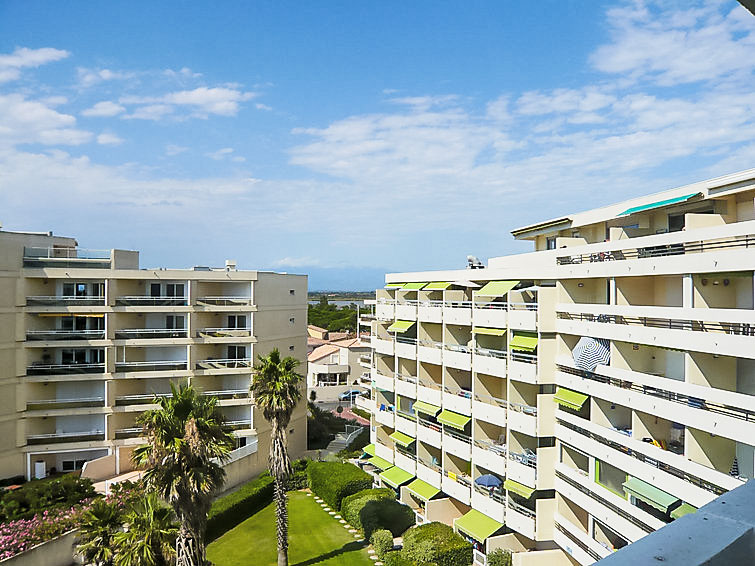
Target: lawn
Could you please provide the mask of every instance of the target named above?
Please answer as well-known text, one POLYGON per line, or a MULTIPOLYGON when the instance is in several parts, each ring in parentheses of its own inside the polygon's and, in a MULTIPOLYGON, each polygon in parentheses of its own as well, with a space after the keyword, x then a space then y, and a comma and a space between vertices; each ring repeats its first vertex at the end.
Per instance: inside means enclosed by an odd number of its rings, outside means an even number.
MULTIPOLYGON (((367 566, 372 564, 363 545, 335 519, 327 513, 306 493, 297 491, 289 493, 289 566, 367 566)), ((206 556, 217 566, 276 566, 277 560, 274 505, 272 503, 209 545, 206 556)))

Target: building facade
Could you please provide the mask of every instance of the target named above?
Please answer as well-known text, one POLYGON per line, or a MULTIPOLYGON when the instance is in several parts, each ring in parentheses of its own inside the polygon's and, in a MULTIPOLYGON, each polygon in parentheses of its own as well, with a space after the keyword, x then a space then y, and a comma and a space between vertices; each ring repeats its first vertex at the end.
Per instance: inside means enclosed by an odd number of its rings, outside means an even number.
POLYGON ((375 318, 371 322, 373 398, 359 402, 372 412, 372 455, 365 467, 374 471, 379 482, 397 489, 402 500, 414 508, 419 521, 442 520, 475 542, 475 561, 484 565, 486 553, 499 546, 524 551, 520 565, 547 558, 553 563, 591 564, 752 479, 755 466, 755 327, 753 272, 755 268, 755 169, 584 212, 513 230, 514 237, 533 242, 535 252, 491 259, 484 269, 387 274, 385 288, 376 291, 375 318))
MULTIPOLYGON (((270 428, 255 408, 249 391, 254 360, 275 348, 306 363, 307 277, 255 271, 238 271, 231 261, 222 269, 199 267, 191 269, 140 269, 137 251, 111 250, 98 251, 79 249, 74 239, 38 234, 0 231, 0 477, 23 475, 30 479, 57 471, 79 470, 86 462, 107 457, 113 474, 131 470, 131 450, 143 441, 135 420, 141 412, 155 407, 155 396, 169 395, 171 384, 190 384, 202 393, 215 396, 245 455, 243 475, 253 475, 266 467, 270 428)), ((306 451, 306 414, 304 404, 294 412, 288 435, 293 455, 306 451)))
POLYGON ((362 385, 365 379, 369 378, 363 365, 369 359, 370 345, 362 342, 359 338, 348 338, 327 343, 315 348, 308 356, 308 386, 312 388, 345 386, 348 390, 349 386, 362 385))

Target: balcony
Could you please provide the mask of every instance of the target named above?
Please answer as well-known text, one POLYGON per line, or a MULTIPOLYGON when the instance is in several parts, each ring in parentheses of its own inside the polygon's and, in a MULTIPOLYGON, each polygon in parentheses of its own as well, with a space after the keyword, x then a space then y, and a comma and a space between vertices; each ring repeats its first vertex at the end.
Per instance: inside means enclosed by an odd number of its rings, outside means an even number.
POLYGON ((507 366, 507 351, 477 347, 474 349, 473 364, 475 372, 488 374, 505 378, 507 366))
POLYGON ((495 470, 497 473, 504 474, 507 466, 507 462, 506 447, 505 443, 498 443, 491 440, 483 439, 474 439, 473 446, 472 457, 475 465, 480 465, 490 470, 495 470))
POLYGON ((417 419, 415 414, 398 409, 395 415, 394 424, 394 428, 399 431, 412 437, 416 437, 417 419))
POLYGON ((441 489, 442 481, 442 467, 436 462, 418 457, 417 460, 417 468, 416 472, 418 478, 432 485, 438 489, 441 489))
POLYGON ((374 369, 372 371, 372 380, 376 388, 386 391, 394 392, 395 385, 393 377, 385 375, 378 370, 374 369))
POLYGON ((376 317, 381 320, 393 320, 395 317, 395 301, 391 300, 383 299, 378 299, 376 306, 376 317))
POLYGON ((42 411, 62 409, 80 408, 105 407, 105 401, 104 397, 81 397, 83 398, 39 400, 26 400, 26 411, 42 411))
POLYGON ((109 268, 111 264, 111 250, 97 250, 72 247, 24 247, 23 262, 23 267, 34 268, 109 268))
POLYGON ((206 370, 227 369, 236 369, 251 368, 253 365, 253 360, 249 358, 217 359, 209 359, 198 361, 196 364, 196 369, 206 370))
POLYGON ((26 339, 29 341, 60 341, 83 340, 100 340, 105 339, 105 330, 26 330, 26 339))
POLYGON ((196 300, 198 305, 218 306, 247 306, 252 305, 252 301, 251 297, 235 296, 210 296, 206 297, 200 297, 196 300))
POLYGON ((527 537, 534 540, 536 525, 535 527, 536 512, 516 502, 510 497, 508 497, 506 509, 506 525, 527 537))
POLYGON ((418 307, 417 318, 420 322, 436 323, 438 324, 442 322, 442 313, 443 301, 433 300, 421 301, 418 307))
POLYGON ((248 389, 229 389, 221 390, 203 391, 202 395, 209 397, 214 397, 219 400, 248 399, 250 398, 250 390, 248 389))
MULTIPOLYGON (((581 564, 587 565, 599 560, 611 553, 607 549, 600 547, 603 552, 602 554, 597 552, 588 541, 591 540, 587 533, 583 533, 560 515, 556 515, 554 526, 554 541, 581 564)), ((597 544, 594 540, 593 543, 597 544)))
POLYGON ((78 442, 105 441, 105 436, 104 431, 98 430, 92 431, 70 432, 51 433, 27 435, 27 445, 53 444, 78 442))
POLYGON ((537 436, 537 408, 529 405, 513 402, 508 402, 509 409, 508 416, 508 424, 511 429, 525 434, 529 436, 537 436))
POLYGON ((30 376, 57 375, 90 374, 99 374, 105 372, 105 363, 73 363, 71 364, 33 364, 26 369, 26 375, 30 376))
POLYGON ((187 370, 187 361, 116 361, 115 366, 116 372, 147 372, 164 371, 187 370))
POLYGON ((131 340, 138 339, 159 339, 182 338, 187 338, 187 329, 122 329, 115 331, 115 339, 122 339, 131 340))
POLYGON ((509 460, 507 464, 507 476, 518 482, 533 488, 536 487, 537 469, 537 456, 535 452, 529 449, 525 449, 521 452, 517 452, 510 449, 506 452, 509 460))
POLYGON ((225 422, 225 425, 234 431, 239 430, 246 430, 252 428, 252 423, 251 419, 242 419, 238 420, 229 420, 225 422))
POLYGON ((373 340, 372 344, 375 352, 386 355, 394 355, 394 342, 392 338, 380 338, 376 336, 373 340))
POLYGON ((508 323, 507 318, 508 304, 505 302, 474 302, 472 312, 472 323, 476 326, 499 328, 507 328, 508 323))
POLYGON ((376 411, 376 406, 374 400, 370 398, 362 396, 357 396, 355 399, 355 403, 357 407, 368 412, 373 413, 376 411))
POLYGON ((444 451, 467 461, 471 461, 471 437, 453 430, 448 427, 444 427, 443 434, 443 447, 444 451))
POLYGON ((395 389, 396 393, 412 399, 417 399, 417 377, 415 376, 400 374, 396 374, 395 389))
POLYGON ((430 340, 420 340, 418 344, 417 356, 420 362, 425 362, 432 363, 436 365, 442 365, 442 350, 443 346, 442 342, 437 342, 430 340))
POLYGON ((59 306, 63 307, 94 306, 105 306, 105 296, 29 296, 25 298, 27 306, 59 306))
POLYGON ((115 406, 122 406, 139 405, 152 404, 156 403, 158 398, 165 397, 171 397, 172 393, 152 393, 150 394, 137 394, 118 396, 115 399, 115 406))
POLYGON ((417 399, 427 402, 433 405, 440 406, 442 405, 442 387, 440 383, 437 383, 431 379, 422 378, 418 378, 417 395, 417 399))
POLYGON ((486 488, 475 484, 471 496, 471 503, 472 507, 501 523, 505 523, 505 515, 506 503, 505 494, 499 489, 486 488))
POLYGON ((479 419, 502 427, 506 427, 507 417, 507 401, 502 399, 487 395, 475 394, 472 407, 472 411, 476 419, 479 419))
POLYGON ((395 341, 395 355, 408 359, 416 359, 417 343, 417 339, 415 338, 408 337, 397 335, 395 341))
POLYGON ((454 386, 444 386, 443 397, 443 401, 442 405, 444 409, 448 409, 455 412, 469 416, 471 415, 472 405, 472 395, 471 391, 454 386))
POLYGON ((115 429, 115 439, 118 440, 136 438, 140 437, 142 434, 142 427, 133 427, 129 428, 115 429))
POLYGON ((470 371, 471 369, 471 349, 469 346, 458 344, 452 344, 444 343, 443 361, 445 365, 458 369, 470 371))
POLYGON ((512 351, 510 364, 508 366, 508 377, 514 380, 532 384, 537 384, 537 355, 523 352, 512 351))
POLYGON ((252 333, 251 328, 204 328, 199 330, 198 330, 196 334, 198 338, 218 338, 241 337, 251 337, 252 333))
POLYGON ((417 429, 417 439, 437 448, 441 448, 441 429, 440 425, 419 417, 417 421, 418 424, 417 429))
POLYGON ((449 324, 465 326, 471 326, 472 320, 472 301, 446 301, 443 305, 443 319, 446 324, 449 324))
POLYGON ((116 298, 116 305, 121 306, 187 306, 187 297, 167 296, 122 296, 116 298))
POLYGON ((375 420, 379 423, 392 428, 394 427, 394 420, 395 416, 392 407, 388 407, 382 403, 374 414, 375 420))
POLYGON ((471 488, 472 482, 469 476, 444 470, 441 485, 444 492, 465 504, 469 505, 471 502, 471 488))
POLYGON ((530 303, 509 303, 508 321, 508 325, 510 329, 530 331, 535 331, 537 328, 537 318, 538 302, 532 302, 530 303))

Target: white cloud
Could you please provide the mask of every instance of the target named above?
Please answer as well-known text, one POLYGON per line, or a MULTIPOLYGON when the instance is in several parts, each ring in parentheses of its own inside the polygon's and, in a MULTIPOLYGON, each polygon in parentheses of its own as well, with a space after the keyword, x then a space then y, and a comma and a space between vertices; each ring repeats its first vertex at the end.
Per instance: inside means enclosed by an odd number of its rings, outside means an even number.
POLYGON ((202 77, 202 73, 194 72, 189 67, 184 67, 179 70, 167 69, 163 71, 164 75, 172 78, 187 79, 199 78, 202 77))
POLYGON ((172 106, 164 104, 151 104, 137 107, 130 115, 124 115, 124 118, 129 119, 158 120, 168 115, 173 113, 174 109, 172 106))
POLYGON ((16 48, 11 54, 0 54, 0 82, 5 82, 19 78, 21 68, 35 68, 47 63, 58 61, 67 58, 70 54, 68 51, 51 48, 29 49, 29 48, 16 48))
POLYGON ((136 77, 138 73, 129 71, 116 71, 109 69, 92 69, 83 67, 79 67, 77 70, 79 85, 83 87, 87 88, 106 81, 121 80, 128 80, 136 77))
POLYGON ((121 105, 111 101, 102 101, 81 112, 82 116, 93 117, 112 117, 125 112, 126 108, 121 105))
POLYGON ((239 156, 232 156, 234 149, 229 147, 219 149, 213 152, 209 152, 204 155, 214 160, 218 161, 230 158, 232 161, 239 162, 243 162, 247 160, 243 157, 239 156))
POLYGON ((47 145, 78 145, 89 141, 92 137, 91 133, 76 128, 76 120, 74 116, 61 113, 40 101, 30 100, 21 94, 15 93, 6 95, 0 95, 0 147, 31 143, 39 143, 47 145))
POLYGON ((123 144, 124 140, 118 136, 114 134, 105 132, 97 136, 96 140, 98 144, 103 145, 118 145, 123 144))
POLYGON ((317 258, 310 256, 304 256, 300 257, 286 257, 273 261, 272 264, 275 267, 293 267, 291 268, 305 267, 322 266, 321 261, 317 258))
POLYGON ((219 87, 200 87, 195 89, 172 92, 161 96, 124 96, 118 101, 123 105, 136 105, 134 112, 127 118, 134 118, 158 120, 180 108, 188 109, 192 117, 207 118, 209 114, 224 116, 235 116, 240 108, 240 103, 251 99, 257 95, 251 92, 244 92, 237 88, 219 87))
POLYGON ((165 150, 165 154, 168 156, 174 156, 186 152, 190 148, 173 144, 167 144, 165 150))
POLYGON ((270 111, 272 110, 272 107, 268 105, 261 103, 256 103, 255 106, 255 108, 259 110, 270 111))

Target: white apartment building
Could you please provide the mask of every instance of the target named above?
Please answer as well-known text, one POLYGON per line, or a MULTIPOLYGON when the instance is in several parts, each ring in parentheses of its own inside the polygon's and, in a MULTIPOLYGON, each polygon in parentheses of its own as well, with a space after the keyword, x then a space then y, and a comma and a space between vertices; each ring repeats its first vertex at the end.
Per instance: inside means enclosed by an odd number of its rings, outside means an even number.
MULTIPOLYGON (((316 348, 308 354, 307 381, 309 387, 340 387, 345 389, 362 384, 362 374, 369 372, 362 364, 369 365, 370 345, 361 341, 359 337, 355 337, 326 343, 316 348)), ((366 374, 365 379, 370 377, 366 374)))
MULTIPOLYGON (((0 231, 0 478, 23 475, 29 478, 81 468, 86 461, 99 460, 101 470, 116 474, 131 470, 131 450, 144 441, 134 419, 142 412, 155 407, 155 396, 170 395, 170 384, 190 384, 203 393, 216 398, 245 455, 230 480, 235 483, 266 468, 270 428, 255 408, 249 391, 254 360, 275 348, 306 363, 307 278, 303 276, 254 271, 238 271, 232 261, 224 268, 142 269, 137 251, 80 249, 74 239, 44 234, 0 231)), ((289 440, 293 456, 306 450, 306 412, 303 402, 289 426, 289 440)))
POLYGON ((414 508, 419 521, 442 520, 476 542, 475 561, 484 565, 486 553, 499 546, 518 550, 517 564, 591 564, 743 484, 755 474, 755 444, 755 169, 516 229, 513 237, 534 242, 534 252, 490 259, 487 268, 388 274, 386 287, 376 291, 375 320, 371 322, 373 398, 359 402, 373 413, 369 464, 379 482, 397 489, 402 500, 414 508))

